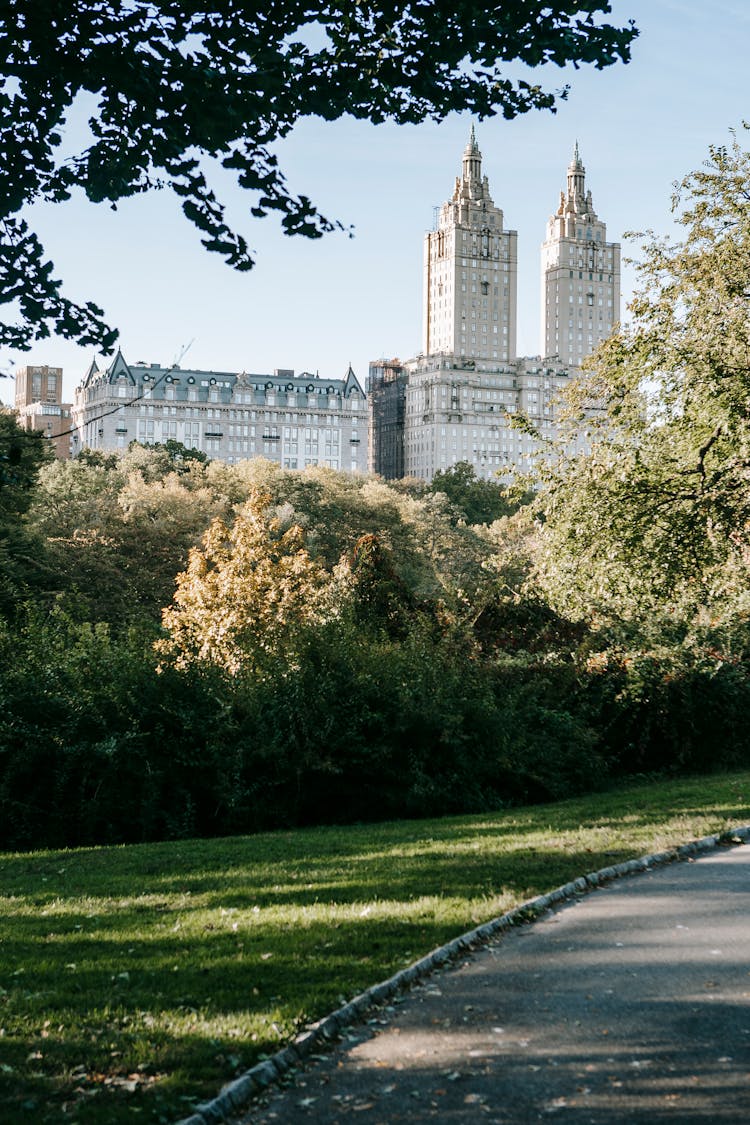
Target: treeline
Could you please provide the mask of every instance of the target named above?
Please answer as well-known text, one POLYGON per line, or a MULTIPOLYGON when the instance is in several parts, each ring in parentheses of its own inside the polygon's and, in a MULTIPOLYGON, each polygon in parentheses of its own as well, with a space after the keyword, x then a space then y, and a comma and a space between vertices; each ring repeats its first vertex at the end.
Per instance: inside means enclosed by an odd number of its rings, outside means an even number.
POLYGON ((39 438, 19 432, 8 414, 2 424, 2 621, 0 631, 0 843, 5 848, 72 845, 239 832, 299 824, 437 814, 554 798, 591 789, 623 774, 740 764, 746 749, 742 714, 750 695, 743 662, 711 652, 715 639, 626 643, 622 628, 564 616, 543 594, 536 578, 543 530, 528 494, 515 496, 459 464, 428 487, 416 481, 392 484, 320 469, 285 473, 264 460, 229 466, 201 461, 179 447, 129 450, 122 458, 88 454, 72 463, 45 461, 39 438))

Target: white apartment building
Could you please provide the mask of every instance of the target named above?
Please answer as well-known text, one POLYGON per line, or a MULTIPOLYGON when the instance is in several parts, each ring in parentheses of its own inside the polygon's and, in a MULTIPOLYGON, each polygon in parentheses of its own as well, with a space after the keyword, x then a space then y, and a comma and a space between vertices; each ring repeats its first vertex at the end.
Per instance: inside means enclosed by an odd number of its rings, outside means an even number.
POLYGON ((537 445, 533 437, 512 425, 513 415, 522 410, 543 436, 552 436, 554 427, 554 397, 571 375, 563 365, 536 358, 518 358, 509 363, 452 356, 424 356, 405 362, 407 373, 404 416, 404 470, 406 475, 426 480, 462 461, 470 462, 479 478, 495 479, 508 477, 513 469, 526 470, 537 445))
POLYGON ((558 210, 548 221, 546 239, 542 247, 542 324, 541 345, 542 355, 555 356, 564 364, 578 366, 612 331, 620 316, 620 244, 606 241, 606 224, 595 214, 590 190, 585 190, 585 171, 576 142, 574 154, 567 170, 567 190, 561 192, 558 210))
POLYGON ((198 370, 140 362, 129 365, 119 350, 111 364, 101 371, 94 361, 76 391, 73 412, 78 449, 123 450, 134 440, 146 445, 173 440, 230 464, 261 456, 291 470, 318 464, 345 471, 363 472, 367 471, 368 419, 366 396, 351 367, 342 379, 321 378, 316 374, 277 368, 272 375, 198 370))
POLYGON ((470 138, 463 154, 461 176, 456 178, 453 196, 442 205, 436 228, 426 234, 424 245, 424 285, 423 354, 430 355, 441 353, 507 361, 516 356, 517 276, 517 232, 504 229, 503 211, 495 205, 490 195, 487 176, 482 176, 482 158, 472 125, 470 138))

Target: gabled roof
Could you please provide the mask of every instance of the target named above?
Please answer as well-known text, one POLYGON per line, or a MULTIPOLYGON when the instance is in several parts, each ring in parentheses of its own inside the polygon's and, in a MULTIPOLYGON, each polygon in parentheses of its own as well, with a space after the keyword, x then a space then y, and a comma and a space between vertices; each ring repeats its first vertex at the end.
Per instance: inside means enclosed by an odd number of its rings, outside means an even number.
POLYGON ((124 376, 128 378, 131 384, 135 385, 135 380, 130 369, 123 356, 119 347, 116 355, 107 372, 107 378, 110 383, 117 381, 120 377, 124 376))
POLYGON ((344 386, 344 395, 348 396, 353 390, 357 390, 360 394, 365 395, 365 391, 357 378, 350 363, 345 377, 344 386))
POLYGON ((95 357, 91 362, 91 363, 83 379, 83 386, 86 387, 90 386, 96 379, 96 378, 100 373, 95 357))

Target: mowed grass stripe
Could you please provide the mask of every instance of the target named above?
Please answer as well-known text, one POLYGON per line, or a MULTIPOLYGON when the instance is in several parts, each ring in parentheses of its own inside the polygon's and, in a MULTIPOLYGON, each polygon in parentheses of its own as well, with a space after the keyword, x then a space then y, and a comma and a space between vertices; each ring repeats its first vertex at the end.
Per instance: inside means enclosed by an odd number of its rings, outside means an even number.
POLYGON ((728 828, 750 818, 750 774, 643 784, 564 803, 471 816, 271 833, 257 836, 0 856, 0 1119, 7 1123, 72 1121, 86 1125, 171 1121, 290 1038, 300 1027, 456 935, 526 899, 592 870, 728 828))

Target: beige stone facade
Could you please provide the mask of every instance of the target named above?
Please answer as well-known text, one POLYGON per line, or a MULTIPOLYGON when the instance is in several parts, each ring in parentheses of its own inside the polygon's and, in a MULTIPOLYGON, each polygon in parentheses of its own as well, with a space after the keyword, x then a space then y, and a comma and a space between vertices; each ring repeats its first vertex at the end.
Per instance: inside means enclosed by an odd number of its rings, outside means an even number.
POLYGON ((548 221, 546 239, 542 247, 542 354, 557 357, 564 365, 577 366, 609 335, 620 317, 620 244, 607 241, 605 224, 594 211, 591 192, 585 189, 585 171, 577 146, 567 170, 567 189, 561 193, 557 211, 548 221))
POLYGON ((447 354, 508 361, 516 356, 517 280, 517 233, 504 228, 503 211, 495 205, 490 195, 487 176, 482 175, 482 158, 472 126, 470 139, 463 153, 461 176, 456 178, 453 195, 442 205, 435 230, 426 233, 424 247, 424 284, 423 351, 425 355, 447 354))
POLYGON ((488 360, 474 360, 453 356, 423 356, 409 361, 404 365, 408 375, 405 396, 404 455, 405 475, 427 480, 462 461, 470 462, 478 477, 485 479, 508 478, 514 470, 526 470, 537 445, 534 438, 512 424, 514 416, 522 411, 544 436, 551 436, 554 430, 555 397, 571 376, 567 367, 536 358, 522 358, 501 364, 488 360))
POLYGON ((125 450, 132 441, 150 445, 176 441, 230 464, 262 456, 288 469, 302 469, 309 465, 322 465, 349 472, 363 472, 367 470, 368 414, 365 393, 351 367, 343 378, 321 378, 317 374, 277 368, 272 374, 255 374, 165 367, 157 363, 127 363, 120 351, 103 371, 93 362, 75 394, 74 414, 78 449, 125 450))

